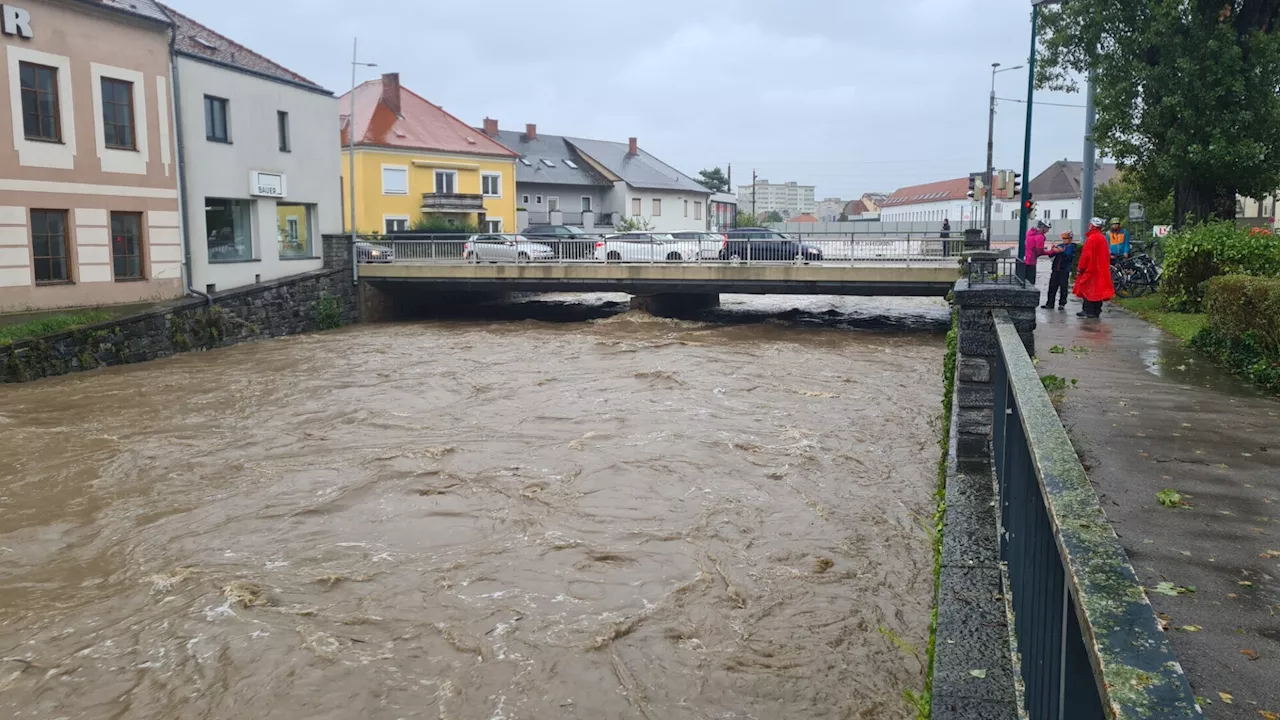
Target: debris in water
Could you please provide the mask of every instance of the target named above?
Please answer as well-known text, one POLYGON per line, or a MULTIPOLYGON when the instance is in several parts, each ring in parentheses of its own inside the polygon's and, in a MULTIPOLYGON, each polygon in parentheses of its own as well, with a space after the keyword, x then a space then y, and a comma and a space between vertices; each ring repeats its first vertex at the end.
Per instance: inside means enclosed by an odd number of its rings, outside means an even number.
POLYGON ((822 574, 834 566, 834 562, 832 559, 825 557, 819 557, 815 560, 813 573, 818 574, 822 574))
POLYGON ((170 592, 173 588, 185 580, 193 574, 192 568, 186 567, 181 567, 165 573, 154 574, 144 578, 144 581, 152 583, 152 593, 162 594, 170 592))
POLYGON ((246 609, 251 607, 268 605, 268 601, 264 596, 262 588, 255 584, 245 581, 235 581, 223 589, 224 596, 233 603, 237 604, 246 609))

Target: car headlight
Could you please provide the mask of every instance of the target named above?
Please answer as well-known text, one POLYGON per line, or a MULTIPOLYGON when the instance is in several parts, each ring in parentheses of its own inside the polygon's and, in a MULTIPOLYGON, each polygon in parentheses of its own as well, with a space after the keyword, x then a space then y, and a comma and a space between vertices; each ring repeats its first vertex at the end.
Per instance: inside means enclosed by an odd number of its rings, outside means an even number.
POLYGON ((379 257, 381 256, 381 252, 376 250, 372 250, 374 251, 371 251, 371 256, 375 257, 379 257))

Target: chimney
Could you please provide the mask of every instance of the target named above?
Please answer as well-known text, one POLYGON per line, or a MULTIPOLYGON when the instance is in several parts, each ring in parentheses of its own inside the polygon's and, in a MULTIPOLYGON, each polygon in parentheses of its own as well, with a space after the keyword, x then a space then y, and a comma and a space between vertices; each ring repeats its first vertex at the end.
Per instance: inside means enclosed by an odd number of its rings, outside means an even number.
POLYGON ((486 117, 483 122, 483 133, 491 137, 496 137, 498 134, 498 120, 486 117))
POLYGON ((399 73, 383 73, 381 81, 381 86, 382 92, 381 99, 384 104, 398 116, 401 114, 401 97, 399 73))
POLYGON ((526 128, 525 139, 531 141, 537 138, 536 124, 526 124, 526 128))
POLYGON ((629 155, 638 155, 638 142, 636 137, 629 137, 629 155))

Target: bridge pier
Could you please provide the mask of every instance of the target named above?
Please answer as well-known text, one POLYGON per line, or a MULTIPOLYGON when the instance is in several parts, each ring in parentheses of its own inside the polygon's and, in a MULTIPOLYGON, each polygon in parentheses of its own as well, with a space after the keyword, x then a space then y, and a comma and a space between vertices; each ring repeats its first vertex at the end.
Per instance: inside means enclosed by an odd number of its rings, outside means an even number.
POLYGON ((632 309, 645 311, 652 315, 666 317, 673 317, 693 314, 721 306, 719 293, 666 293, 668 294, 638 295, 631 297, 630 305, 632 309))

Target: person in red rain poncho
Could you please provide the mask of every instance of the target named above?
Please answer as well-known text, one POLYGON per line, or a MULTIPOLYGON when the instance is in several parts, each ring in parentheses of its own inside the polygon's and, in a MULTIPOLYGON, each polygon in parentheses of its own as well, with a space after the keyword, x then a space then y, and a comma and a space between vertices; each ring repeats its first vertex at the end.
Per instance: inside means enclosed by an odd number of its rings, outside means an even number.
POLYGON ((1077 316, 1088 318, 1100 318, 1104 301, 1112 299, 1115 295, 1110 266, 1110 250, 1109 241, 1102 231, 1104 221, 1100 218, 1092 218, 1078 264, 1077 279, 1072 292, 1083 299, 1083 309, 1077 316))

